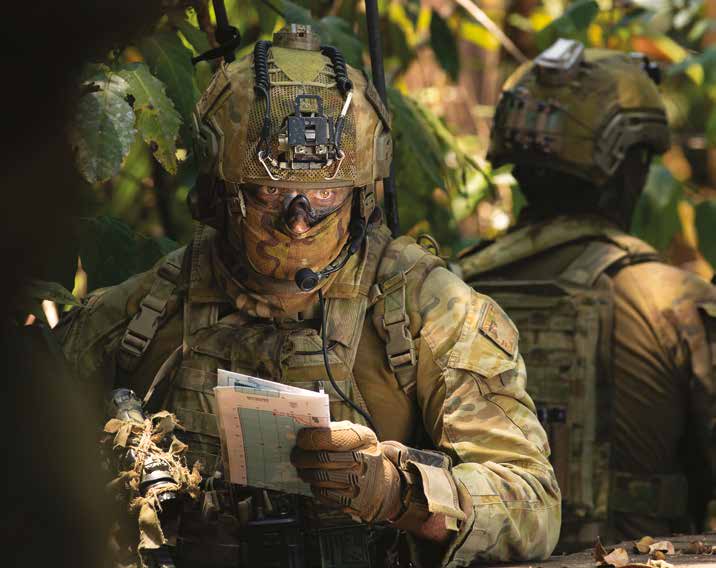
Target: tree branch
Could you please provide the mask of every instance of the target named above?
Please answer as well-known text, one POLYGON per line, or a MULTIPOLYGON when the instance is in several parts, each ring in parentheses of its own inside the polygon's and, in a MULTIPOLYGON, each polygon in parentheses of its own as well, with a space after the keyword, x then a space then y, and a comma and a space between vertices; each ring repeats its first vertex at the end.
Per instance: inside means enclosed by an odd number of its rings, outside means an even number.
POLYGON ((498 40, 508 53, 510 53, 515 59, 521 63, 525 63, 529 60, 512 41, 488 15, 471 0, 454 0, 461 6, 479 23, 498 40))

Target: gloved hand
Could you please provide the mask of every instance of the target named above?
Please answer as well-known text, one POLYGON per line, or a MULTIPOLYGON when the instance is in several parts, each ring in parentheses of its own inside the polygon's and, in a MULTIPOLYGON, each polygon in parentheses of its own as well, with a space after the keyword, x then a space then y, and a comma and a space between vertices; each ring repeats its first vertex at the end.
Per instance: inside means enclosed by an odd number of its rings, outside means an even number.
POLYGON ((386 456, 372 429, 347 421, 331 422, 330 428, 308 428, 299 430, 292 456, 292 461, 302 479, 311 484, 315 496, 325 503, 341 505, 346 512, 358 517, 365 522, 374 522, 395 519, 402 510, 401 491, 401 477, 395 465, 386 456))

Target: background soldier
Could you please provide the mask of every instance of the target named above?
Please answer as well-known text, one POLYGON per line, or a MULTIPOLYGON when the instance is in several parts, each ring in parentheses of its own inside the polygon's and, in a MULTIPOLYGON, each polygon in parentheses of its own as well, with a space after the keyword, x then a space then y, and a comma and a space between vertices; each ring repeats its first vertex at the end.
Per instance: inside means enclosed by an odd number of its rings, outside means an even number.
MULTIPOLYGON (((474 561, 548 557, 558 537, 561 497, 548 459, 549 445, 524 388, 525 373, 513 324, 493 301, 471 290, 409 237, 392 240, 375 205, 375 182, 386 176, 392 156, 388 116, 372 85, 333 49, 322 47, 309 28, 293 25, 275 35, 273 44, 258 41, 253 56, 220 68, 195 109, 194 127, 202 174, 190 204, 198 224, 193 243, 163 259, 154 270, 92 295, 85 308, 70 316, 57 330, 68 359, 83 380, 130 388, 146 397, 146 408, 174 412, 185 430, 176 436, 189 445, 188 464, 200 459, 212 486, 197 502, 182 509, 176 547, 179 564, 193 566, 368 566, 369 557, 397 566, 395 528, 408 530, 412 559, 425 565, 466 565, 474 561), (319 501, 220 485, 213 473, 222 471, 213 392, 219 367, 330 393, 332 428, 303 430, 293 460, 302 477, 311 483, 319 501), (391 546, 376 543, 387 530, 391 546), (336 504, 351 515, 336 514, 336 504)), ((175 543, 157 527, 159 489, 141 500, 140 548, 175 543)), ((139 410, 125 390, 114 402, 126 418, 139 410)), ((195 480, 183 469, 175 485, 194 490, 195 480)), ((157 448, 157 463, 177 465, 157 448)), ((115 421, 107 429, 126 433, 115 421)))
POLYGON ((668 149, 669 134, 665 112, 654 80, 657 71, 642 56, 585 48, 577 42, 560 40, 531 63, 523 65, 506 83, 495 116, 489 155, 494 164, 515 163, 514 173, 529 203, 515 230, 495 242, 480 245, 462 255, 461 266, 466 280, 501 303, 521 331, 520 341, 530 376, 528 388, 550 438, 552 460, 564 499, 561 549, 590 544, 598 534, 618 539, 691 530, 701 525, 711 483, 707 456, 710 440, 710 407, 715 356, 716 293, 712 285, 693 275, 660 262, 653 248, 625 233, 646 178, 652 155, 668 149))

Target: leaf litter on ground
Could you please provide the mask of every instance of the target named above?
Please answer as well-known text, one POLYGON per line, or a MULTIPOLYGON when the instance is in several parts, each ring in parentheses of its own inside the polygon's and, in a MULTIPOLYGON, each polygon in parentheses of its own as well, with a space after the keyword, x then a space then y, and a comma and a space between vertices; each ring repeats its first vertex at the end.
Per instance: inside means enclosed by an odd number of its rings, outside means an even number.
POLYGON ((645 554, 649 553, 649 547, 654 543, 654 539, 649 536, 645 536, 638 540, 634 542, 634 547, 635 551, 641 554, 645 554))
POLYGON ((691 541, 686 547, 681 549, 680 552, 684 554, 695 555, 710 555, 716 553, 716 546, 709 545, 699 540, 691 541))
POLYGON ((675 554, 675 550, 674 546, 672 542, 667 540, 663 540, 654 543, 650 545, 648 551, 651 556, 657 559, 665 560, 660 556, 671 555, 675 554), (660 555, 657 553, 661 553, 660 555))
POLYGON ((623 548, 618 548, 608 551, 606 549, 598 538, 595 544, 593 552, 595 560, 598 566, 613 566, 616 568, 622 568, 630 563, 628 552, 623 548))
MULTIPOLYGON (((594 558, 597 566, 603 567, 612 566, 615 568, 673 568, 673 565, 662 559, 649 558, 646 563, 638 562, 632 562, 626 549, 619 547, 609 551, 603 546, 600 539, 597 539, 593 551, 594 558)), ((645 537, 634 543, 635 549, 639 551, 643 550, 648 551, 650 546, 657 545, 655 550, 664 554, 661 549, 670 550, 673 555, 673 544, 669 541, 661 541, 654 543, 652 537, 645 537), (670 546, 663 544, 668 542, 670 546)))

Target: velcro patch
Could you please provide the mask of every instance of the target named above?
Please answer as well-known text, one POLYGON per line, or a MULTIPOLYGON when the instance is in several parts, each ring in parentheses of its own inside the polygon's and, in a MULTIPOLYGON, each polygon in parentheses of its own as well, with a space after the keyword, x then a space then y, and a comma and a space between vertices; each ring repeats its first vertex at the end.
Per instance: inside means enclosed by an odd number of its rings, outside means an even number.
POLYGON ((511 357, 514 357, 517 350, 519 336, 517 330, 514 325, 504 312, 495 303, 489 302, 486 306, 479 325, 480 332, 491 340, 501 349, 511 357))

